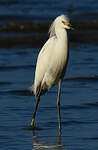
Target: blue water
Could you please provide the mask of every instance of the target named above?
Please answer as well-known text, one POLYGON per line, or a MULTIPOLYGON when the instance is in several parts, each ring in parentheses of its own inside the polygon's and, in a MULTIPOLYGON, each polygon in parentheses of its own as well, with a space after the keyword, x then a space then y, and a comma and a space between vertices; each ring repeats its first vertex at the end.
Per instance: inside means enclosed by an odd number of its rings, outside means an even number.
POLYGON ((26 90, 31 85, 34 78, 34 75, 36 59, 38 53, 37 49, 12 49, 0 49, 0 66, 3 66, 0 70, 0 105, 1 107, 0 112, 1 116, 0 123, 0 149, 4 150, 17 149, 15 150, 24 149, 44 149, 44 148, 54 149, 83 150, 98 150, 98 133, 97 135, 98 127, 98 119, 97 115, 98 111, 98 79, 96 76, 98 73, 98 63, 97 58, 98 46, 94 45, 88 45, 88 44, 83 47, 82 44, 76 44, 70 48, 70 54, 68 67, 66 75, 62 84, 61 106, 62 124, 62 131, 61 140, 58 136, 58 129, 57 110, 56 105, 57 89, 57 85, 49 91, 46 95, 42 96, 40 102, 36 119, 36 129, 34 133, 29 127, 32 117, 33 111, 35 104, 35 99, 33 95, 26 90))
MULTIPOLYGON (((97 118, 98 110, 98 45, 91 41, 90 43, 85 41, 86 42, 70 42, 70 49, 69 60, 66 74, 62 83, 61 101, 61 105, 62 127, 61 137, 58 136, 58 118, 56 102, 58 85, 54 86, 50 91, 43 96, 42 95, 37 113, 35 125, 35 131, 31 130, 30 125, 32 118, 35 105, 35 99, 34 95, 29 92, 28 89, 33 82, 37 56, 39 52, 41 47, 37 46, 28 47, 24 45, 20 46, 16 44, 5 46, 7 45, 0 46, 0 150, 42 150, 46 149, 57 150, 98 150, 98 116, 97 118)), ((5 24, 6 22, 17 21, 22 21, 24 20, 34 22, 47 22, 53 19, 57 15, 62 13, 66 13, 72 17, 73 19, 82 14, 82 18, 78 18, 81 20, 86 20, 85 16, 91 13, 91 18, 86 18, 92 21, 95 16, 92 15, 98 12, 98 2, 93 0, 88 0, 78 1, 74 0, 64 1, 53 0, 51 1, 43 0, 40 2, 37 0, 22 1, 0 0, 0 23, 5 24)), ((18 35, 20 37, 26 33, 21 34, 18 32, 17 34, 13 32, 0 32, 0 38, 5 38, 7 33, 7 37, 16 37, 18 35)))
MULTIPOLYGON (((17 0, 14 1, 10 0, 1 0, 0 3, 0 16, 6 16, 7 14, 6 20, 4 18, 3 21, 13 20, 32 20, 32 22, 36 22, 50 20, 59 15, 60 14, 66 14, 70 16, 75 16, 73 17, 83 14, 88 14, 92 15, 92 13, 94 18, 96 12, 97 13, 98 11, 98 1, 96 0, 76 0, 61 1, 57 0, 49 0, 51 1, 45 0, 41 0, 41 2, 40 2, 37 0, 17 0)), ((84 17, 84 19, 88 19, 86 18, 84 17)), ((0 23, 2 21, 1 19, 0 23)))

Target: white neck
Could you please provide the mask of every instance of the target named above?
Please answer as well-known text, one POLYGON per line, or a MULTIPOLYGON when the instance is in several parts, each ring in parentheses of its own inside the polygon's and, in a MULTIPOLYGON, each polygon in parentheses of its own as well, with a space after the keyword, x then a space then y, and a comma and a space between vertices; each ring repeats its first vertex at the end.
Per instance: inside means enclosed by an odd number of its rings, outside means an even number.
MULTIPOLYGON (((68 43, 68 35, 67 35, 67 32, 66 29, 58 27, 55 28, 55 33, 56 33, 56 35, 58 42, 62 43, 62 44, 64 44, 64 46, 68 46, 68 45, 65 45, 66 43, 68 43)), ((62 46, 63 46, 63 45, 62 46)))
POLYGON ((58 40, 66 41, 67 43, 67 33, 66 29, 58 27, 56 27, 55 30, 56 35, 58 40))

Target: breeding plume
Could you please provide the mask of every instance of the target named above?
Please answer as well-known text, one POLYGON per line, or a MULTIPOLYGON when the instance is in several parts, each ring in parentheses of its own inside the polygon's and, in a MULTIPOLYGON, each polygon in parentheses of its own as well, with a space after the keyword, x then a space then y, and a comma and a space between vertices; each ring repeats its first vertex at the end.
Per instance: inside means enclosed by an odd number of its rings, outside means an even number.
POLYGON ((38 56, 36 67, 34 83, 31 89, 33 91, 36 98, 36 105, 33 116, 31 124, 32 127, 34 127, 34 125, 35 117, 38 105, 40 100, 40 96, 45 93, 51 88, 58 82, 58 90, 57 105, 58 113, 59 131, 59 135, 61 132, 61 125, 60 106, 60 96, 61 82, 64 76, 66 70, 68 59, 68 39, 67 30, 71 28, 70 25, 69 20, 66 15, 61 15, 56 18, 51 25, 50 29, 49 30, 50 37, 49 38, 42 48, 38 56))

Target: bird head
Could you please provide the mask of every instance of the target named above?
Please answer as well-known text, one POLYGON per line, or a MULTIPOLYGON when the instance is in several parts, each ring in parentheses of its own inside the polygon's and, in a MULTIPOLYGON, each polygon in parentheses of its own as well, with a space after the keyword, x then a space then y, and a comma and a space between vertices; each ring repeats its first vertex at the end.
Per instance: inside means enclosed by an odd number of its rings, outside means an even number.
POLYGON ((60 15, 62 16, 58 16, 55 20, 55 22, 59 27, 67 29, 72 29, 69 19, 66 15, 60 15))
POLYGON ((61 15, 57 17, 53 22, 50 27, 49 31, 50 37, 54 36, 56 34, 55 31, 55 30, 59 28, 68 29, 73 29, 71 26, 69 19, 66 15, 61 15))

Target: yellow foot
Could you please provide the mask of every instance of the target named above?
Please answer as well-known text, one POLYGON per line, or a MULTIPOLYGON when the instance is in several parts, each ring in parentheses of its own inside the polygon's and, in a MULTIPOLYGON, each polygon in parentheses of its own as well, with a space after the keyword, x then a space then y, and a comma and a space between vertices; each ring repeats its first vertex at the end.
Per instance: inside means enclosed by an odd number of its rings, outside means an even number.
POLYGON ((31 124, 32 128, 34 128, 34 120, 33 118, 31 124))

